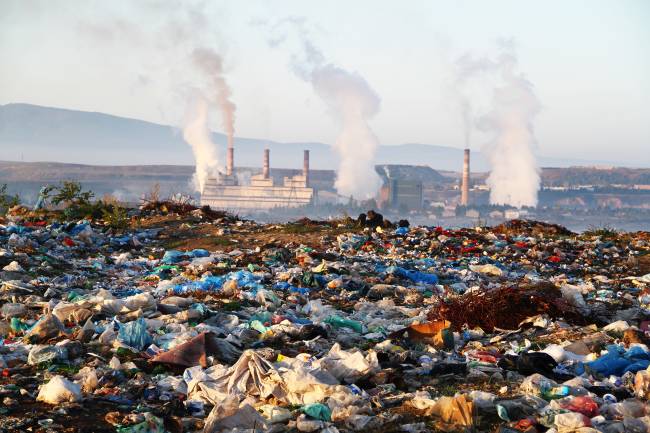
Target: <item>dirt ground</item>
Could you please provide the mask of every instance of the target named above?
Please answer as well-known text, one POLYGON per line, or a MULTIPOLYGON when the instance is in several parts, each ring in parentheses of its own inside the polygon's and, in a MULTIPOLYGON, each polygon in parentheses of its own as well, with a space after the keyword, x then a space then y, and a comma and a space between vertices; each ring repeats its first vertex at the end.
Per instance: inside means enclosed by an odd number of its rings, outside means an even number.
POLYGON ((262 225, 244 220, 234 224, 229 224, 225 229, 223 224, 219 222, 207 222, 173 216, 157 216, 139 221, 139 225, 144 228, 162 228, 159 238, 163 247, 184 250, 189 250, 200 248, 211 250, 219 249, 227 252, 240 248, 250 249, 290 245, 303 245, 314 248, 320 247, 324 240, 335 238, 340 234, 355 230, 347 225, 339 227, 326 223, 312 222, 305 222, 276 225, 262 225))

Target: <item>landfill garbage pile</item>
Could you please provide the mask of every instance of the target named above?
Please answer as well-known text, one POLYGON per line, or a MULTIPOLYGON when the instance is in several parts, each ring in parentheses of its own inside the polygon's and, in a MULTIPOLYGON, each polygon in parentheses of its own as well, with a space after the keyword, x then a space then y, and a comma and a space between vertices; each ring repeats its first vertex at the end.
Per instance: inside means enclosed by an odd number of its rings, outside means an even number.
POLYGON ((322 222, 305 219, 285 225, 259 224, 203 209, 156 205, 133 213, 130 228, 118 232, 95 221, 60 221, 50 215, 16 211, 0 221, 0 431, 157 433, 170 432, 325 432, 372 431, 395 432, 459 431, 542 432, 650 432, 650 234, 599 230, 578 234, 544 223, 517 221, 493 228, 449 230, 438 227, 410 227, 407 221, 391 224, 374 211, 359 218, 322 222))

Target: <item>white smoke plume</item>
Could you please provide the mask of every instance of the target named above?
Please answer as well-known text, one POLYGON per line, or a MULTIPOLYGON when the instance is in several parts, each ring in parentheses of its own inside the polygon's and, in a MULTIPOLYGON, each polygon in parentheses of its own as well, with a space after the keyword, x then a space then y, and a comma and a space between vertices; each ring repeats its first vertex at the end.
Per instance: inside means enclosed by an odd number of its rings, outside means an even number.
MULTIPOLYGON (((381 180, 374 167, 375 156, 379 142, 368 123, 380 110, 380 98, 361 75, 341 68, 327 61, 324 55, 311 41, 305 28, 303 19, 289 18, 278 25, 292 24, 300 37, 301 53, 292 57, 293 70, 298 76, 311 84, 315 92, 327 105, 331 114, 341 123, 341 129, 336 140, 334 147, 340 158, 335 185, 338 194, 345 197, 352 197, 358 200, 367 200, 375 197, 381 185, 381 180)), ((272 40, 272 45, 276 45, 284 40, 284 36, 272 40)))
MULTIPOLYGON (((232 100, 232 92, 227 82, 220 50, 214 47, 216 38, 209 24, 208 3, 203 1, 173 2, 173 14, 165 5, 154 2, 136 2, 127 6, 129 13, 107 6, 107 11, 98 22, 84 21, 79 23, 79 29, 88 35, 107 42, 124 44, 125 50, 140 52, 143 64, 141 66, 147 73, 137 73, 137 87, 141 87, 140 83, 155 80, 166 82, 170 89, 170 94, 175 96, 174 106, 186 105, 184 121, 181 125, 184 139, 192 149, 196 167, 193 183, 197 191, 202 192, 208 177, 217 176, 221 167, 218 146, 212 142, 208 119, 212 109, 217 109, 221 115, 222 127, 228 139, 228 144, 232 145, 235 128, 235 115, 236 107, 232 100), (139 22, 132 18, 142 12, 149 14, 157 25, 144 30, 139 22)), ((179 122, 182 116, 174 115, 173 122, 179 122)))
POLYGON ((194 188, 198 191, 203 192, 207 178, 217 176, 220 168, 220 164, 218 156, 217 147, 212 141, 208 127, 208 102, 201 96, 195 98, 195 103, 188 112, 186 118, 185 126, 183 130, 183 138, 192 148, 196 163, 195 173, 193 179, 194 188))
POLYGON ((540 110, 540 104, 533 90, 533 86, 517 68, 517 59, 510 44, 503 47, 503 51, 496 59, 482 58, 476 59, 467 55, 460 58, 456 65, 458 76, 457 82, 461 96, 461 112, 465 129, 466 144, 469 148, 470 132, 474 126, 491 136, 490 141, 482 147, 482 152, 487 157, 490 167, 487 183, 490 189, 490 203, 496 205, 508 205, 519 208, 527 206, 533 207, 537 205, 540 182, 539 170, 534 152, 536 142, 533 130, 533 120, 540 110), (488 108, 482 107, 473 99, 481 99, 470 91, 472 80, 477 80, 489 90, 488 108))
POLYGON ((215 50, 203 47, 194 50, 192 54, 192 58, 199 71, 203 73, 206 79, 205 96, 219 108, 222 116, 222 126, 228 138, 228 146, 232 146, 235 129, 235 116, 236 106, 232 100, 232 91, 225 78, 222 57, 215 50))
POLYGON ((364 79, 357 74, 348 72, 330 64, 316 67, 312 72, 311 82, 318 95, 327 103, 331 110, 341 122, 342 127, 334 146, 340 157, 340 163, 335 184, 338 194, 364 200, 374 198, 381 185, 381 180, 374 167, 374 158, 379 142, 368 124, 368 120, 379 112, 380 100, 364 79))

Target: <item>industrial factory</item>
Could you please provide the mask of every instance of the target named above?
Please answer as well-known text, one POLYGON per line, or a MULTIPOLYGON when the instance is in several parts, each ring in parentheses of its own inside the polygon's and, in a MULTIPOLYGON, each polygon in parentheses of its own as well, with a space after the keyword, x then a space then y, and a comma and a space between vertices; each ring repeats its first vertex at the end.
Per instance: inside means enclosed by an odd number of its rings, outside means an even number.
MULTIPOLYGON (((229 136, 225 172, 219 172, 217 176, 207 178, 201 196, 201 205, 207 205, 215 209, 223 209, 240 213, 285 209, 317 204, 322 205, 329 203, 327 194, 334 194, 335 202, 341 203, 342 197, 330 190, 329 182, 333 184, 336 174, 331 173, 332 179, 323 184, 322 179, 314 185, 310 184, 310 150, 304 150, 302 172, 295 170, 291 171, 284 169, 272 176, 270 165, 270 149, 264 149, 261 172, 251 173, 249 169, 241 169, 235 174, 233 141, 229 136), (318 186, 318 193, 313 185, 318 186), (289 174, 283 176, 282 172, 289 174)), ((375 167, 383 183, 375 198, 377 207, 384 210, 403 211, 425 211, 431 200, 425 200, 423 188, 425 181, 430 189, 432 185, 443 185, 450 181, 429 167, 421 166, 407 166, 386 164, 375 167)), ((461 180, 459 195, 454 201, 459 205, 466 207, 470 205, 470 149, 464 149, 461 180)), ((426 195, 432 196, 429 189, 426 195)))
POLYGON ((226 173, 214 178, 208 178, 201 196, 201 204, 217 209, 224 209, 236 212, 242 210, 270 210, 274 208, 293 208, 310 204, 314 196, 314 189, 309 187, 309 150, 304 150, 303 169, 301 174, 289 177, 285 175, 282 185, 275 185, 274 180, 270 175, 270 150, 265 148, 262 173, 252 176, 248 185, 240 185, 234 171, 234 148, 229 140, 227 152, 227 158, 226 173))

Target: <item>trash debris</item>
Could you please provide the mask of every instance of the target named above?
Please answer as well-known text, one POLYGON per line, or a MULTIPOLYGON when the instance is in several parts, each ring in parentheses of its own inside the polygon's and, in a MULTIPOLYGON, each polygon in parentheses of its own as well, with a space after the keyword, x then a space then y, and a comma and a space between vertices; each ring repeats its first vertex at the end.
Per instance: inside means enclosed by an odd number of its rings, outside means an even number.
POLYGON ((55 405, 65 402, 74 402, 81 399, 81 390, 79 385, 69 381, 64 377, 58 375, 51 378, 48 383, 42 386, 38 394, 37 399, 39 401, 50 404, 55 405))
POLYGON ((604 238, 592 233, 574 234, 559 226, 521 220, 492 228, 450 229, 411 226, 406 220, 394 225, 375 212, 333 221, 300 220, 289 224, 261 224, 185 203, 151 202, 129 213, 134 225, 117 230, 92 219, 73 220, 45 209, 12 211, 0 224, 1 303, 0 308, 0 358, 2 413, 8 419, 34 419, 30 427, 54 430, 64 425, 71 431, 131 432, 314 431, 519 431, 644 431, 650 390, 650 273, 638 269, 636 257, 650 257, 650 236, 645 233, 618 233, 604 238))

